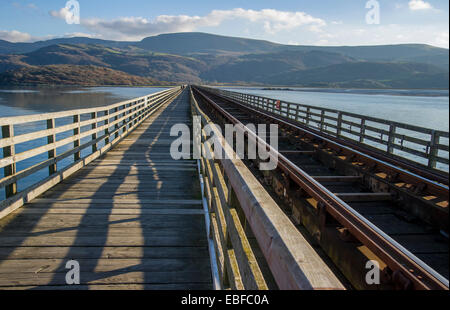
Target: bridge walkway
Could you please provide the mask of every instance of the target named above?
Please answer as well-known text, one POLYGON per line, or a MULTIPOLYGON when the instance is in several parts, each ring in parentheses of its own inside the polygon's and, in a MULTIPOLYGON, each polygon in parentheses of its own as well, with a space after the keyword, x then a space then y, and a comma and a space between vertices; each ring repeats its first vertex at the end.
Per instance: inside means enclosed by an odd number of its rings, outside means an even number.
POLYGON ((0 288, 13 289, 78 289, 212 289, 210 262, 198 175, 195 160, 173 160, 169 155, 170 145, 174 138, 169 135, 173 123, 191 123, 188 89, 184 90, 174 101, 162 107, 146 120, 115 147, 104 155, 31 202, 0 221, 0 288), (66 263, 75 259, 80 265, 80 285, 66 285, 67 272, 66 263))

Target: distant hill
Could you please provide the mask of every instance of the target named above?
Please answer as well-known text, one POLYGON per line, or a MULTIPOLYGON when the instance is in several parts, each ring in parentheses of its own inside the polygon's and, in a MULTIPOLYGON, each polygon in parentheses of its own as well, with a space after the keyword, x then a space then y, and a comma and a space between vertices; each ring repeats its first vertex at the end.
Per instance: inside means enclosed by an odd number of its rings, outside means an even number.
POLYGON ((270 82, 277 85, 296 85, 316 87, 344 87, 367 88, 448 88, 449 79, 446 71, 432 65, 412 63, 393 63, 371 62, 355 62, 333 65, 314 69, 302 70, 297 70, 281 74, 276 74, 256 82, 266 83, 270 82))
POLYGON ((155 36, 146 38, 139 42, 123 42, 84 38, 66 38, 30 43, 12 43, 0 40, 0 75, 32 67, 56 65, 89 66, 102 67, 153 80, 189 83, 254 83, 270 85, 345 87, 404 88, 447 88, 449 67, 448 50, 421 44, 411 44, 372 46, 312 46, 284 45, 261 40, 230 37, 201 33, 176 33, 155 36))
POLYGON ((146 38, 135 45, 146 50, 167 53, 185 55, 201 53, 211 53, 215 54, 232 53, 260 53, 281 50, 283 45, 261 40, 248 39, 242 38, 221 36, 204 33, 177 33, 173 34, 163 34, 156 36, 146 38))
POLYGON ((161 83, 152 79, 134 76, 118 71, 102 67, 94 66, 58 65, 49 65, 36 67, 32 66, 0 74, 0 85, 74 85, 87 86, 110 85, 118 86, 129 85, 161 85, 161 83))

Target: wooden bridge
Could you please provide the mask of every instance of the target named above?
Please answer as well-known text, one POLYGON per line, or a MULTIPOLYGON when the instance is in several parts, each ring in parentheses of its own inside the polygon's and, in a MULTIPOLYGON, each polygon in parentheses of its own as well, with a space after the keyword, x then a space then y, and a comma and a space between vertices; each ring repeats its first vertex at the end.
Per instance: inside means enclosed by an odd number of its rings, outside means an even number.
MULTIPOLYGON (((5 171, 0 183, 6 192, 0 206, 0 289, 284 289, 345 289, 348 285, 344 278, 284 210, 244 162, 236 158, 233 148, 222 139, 222 148, 229 156, 224 159, 214 158, 214 147, 205 131, 201 131, 202 158, 173 160, 169 151, 175 137, 171 136, 171 127, 176 124, 185 124, 192 127, 192 116, 197 116, 205 126, 213 121, 196 99, 191 88, 183 86, 104 107, 0 119, 2 130, 0 167, 5 171), (72 261, 80 265, 79 283, 68 282, 67 277, 72 261)), ((428 167, 434 168, 437 162, 445 162, 435 151, 428 167)), ((213 128, 214 134, 223 138, 217 128, 213 128)), ((435 138, 446 134, 432 132, 435 138)), ((446 148, 438 143, 434 147, 446 148)))

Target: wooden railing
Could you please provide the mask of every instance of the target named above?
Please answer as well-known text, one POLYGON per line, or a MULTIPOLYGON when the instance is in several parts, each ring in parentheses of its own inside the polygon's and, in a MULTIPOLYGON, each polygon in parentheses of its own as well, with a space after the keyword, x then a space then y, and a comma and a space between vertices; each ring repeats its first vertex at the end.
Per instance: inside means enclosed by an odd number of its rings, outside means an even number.
POLYGON ((256 108, 286 117, 335 137, 351 140, 385 152, 391 156, 403 158, 436 170, 449 171, 449 133, 442 131, 376 118, 348 112, 283 101, 265 97, 229 91, 215 88, 208 88, 208 90, 256 108))
MULTIPOLYGON (((213 241, 220 284, 222 289, 245 289, 260 290, 276 288, 283 289, 345 289, 340 282, 317 254, 252 173, 236 155, 231 147, 226 142, 217 127, 213 128, 215 140, 220 142, 225 156, 215 159, 215 151, 212 144, 216 145, 202 128, 199 135, 194 132, 194 145, 201 145, 201 165, 204 195, 206 197, 210 223, 208 237, 213 241)), ((202 127, 212 122, 201 109, 191 92, 191 103, 193 116, 201 119, 202 127)))
POLYGON ((0 168, 4 169, 4 174, 0 181, 0 187, 5 189, 5 198, 0 203, 0 219, 58 183, 107 151, 124 137, 163 104, 178 95, 180 91, 179 86, 168 90, 122 102, 102 107, 23 116, 0 118, 0 125, 2 129, 2 137, 0 141, 0 146, 3 150, 3 155, 0 160, 0 168), (35 178, 34 183, 18 191, 18 182, 28 177, 35 178), (32 131, 18 135, 14 135, 15 130, 28 125, 32 131), (16 166, 26 161, 32 162, 19 171, 16 166), (58 169, 58 164, 64 160, 70 162, 62 169, 58 169), (44 169, 49 169, 42 178, 44 169), (41 178, 36 177, 36 173, 40 173, 41 178), (22 150, 17 153, 18 145, 22 150))

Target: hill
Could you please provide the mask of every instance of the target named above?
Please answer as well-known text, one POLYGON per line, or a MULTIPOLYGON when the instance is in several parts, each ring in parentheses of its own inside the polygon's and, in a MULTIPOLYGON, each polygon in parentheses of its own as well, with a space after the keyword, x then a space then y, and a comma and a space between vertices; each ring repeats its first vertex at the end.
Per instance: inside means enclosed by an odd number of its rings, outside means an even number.
POLYGON ((346 63, 306 70, 297 70, 281 74, 273 75, 256 82, 266 83, 269 81, 274 84, 281 85, 295 85, 309 87, 340 87, 363 88, 448 88, 449 79, 446 71, 432 65, 413 63, 393 63, 371 62, 356 62, 352 63, 346 63))
POLYGON ((232 83, 301 86, 352 87, 389 88, 393 87, 412 88, 449 88, 445 84, 448 79, 448 50, 421 44, 410 44, 375 46, 303 46, 285 45, 259 40, 220 36, 202 33, 178 33, 160 35, 146 38, 139 42, 123 42, 84 38, 66 38, 30 43, 12 43, 0 40, 0 51, 10 51, 0 56, 0 74, 12 74, 16 71, 44 66, 56 65, 87 66, 102 67, 133 76, 147 79, 180 83, 232 83))
POLYGON ((161 83, 151 79, 131 75, 118 71, 102 67, 93 66, 61 65, 38 66, 32 66, 0 74, 0 85, 72 85, 87 86, 110 85, 121 86, 125 85, 129 86, 146 85, 161 85, 161 83))

